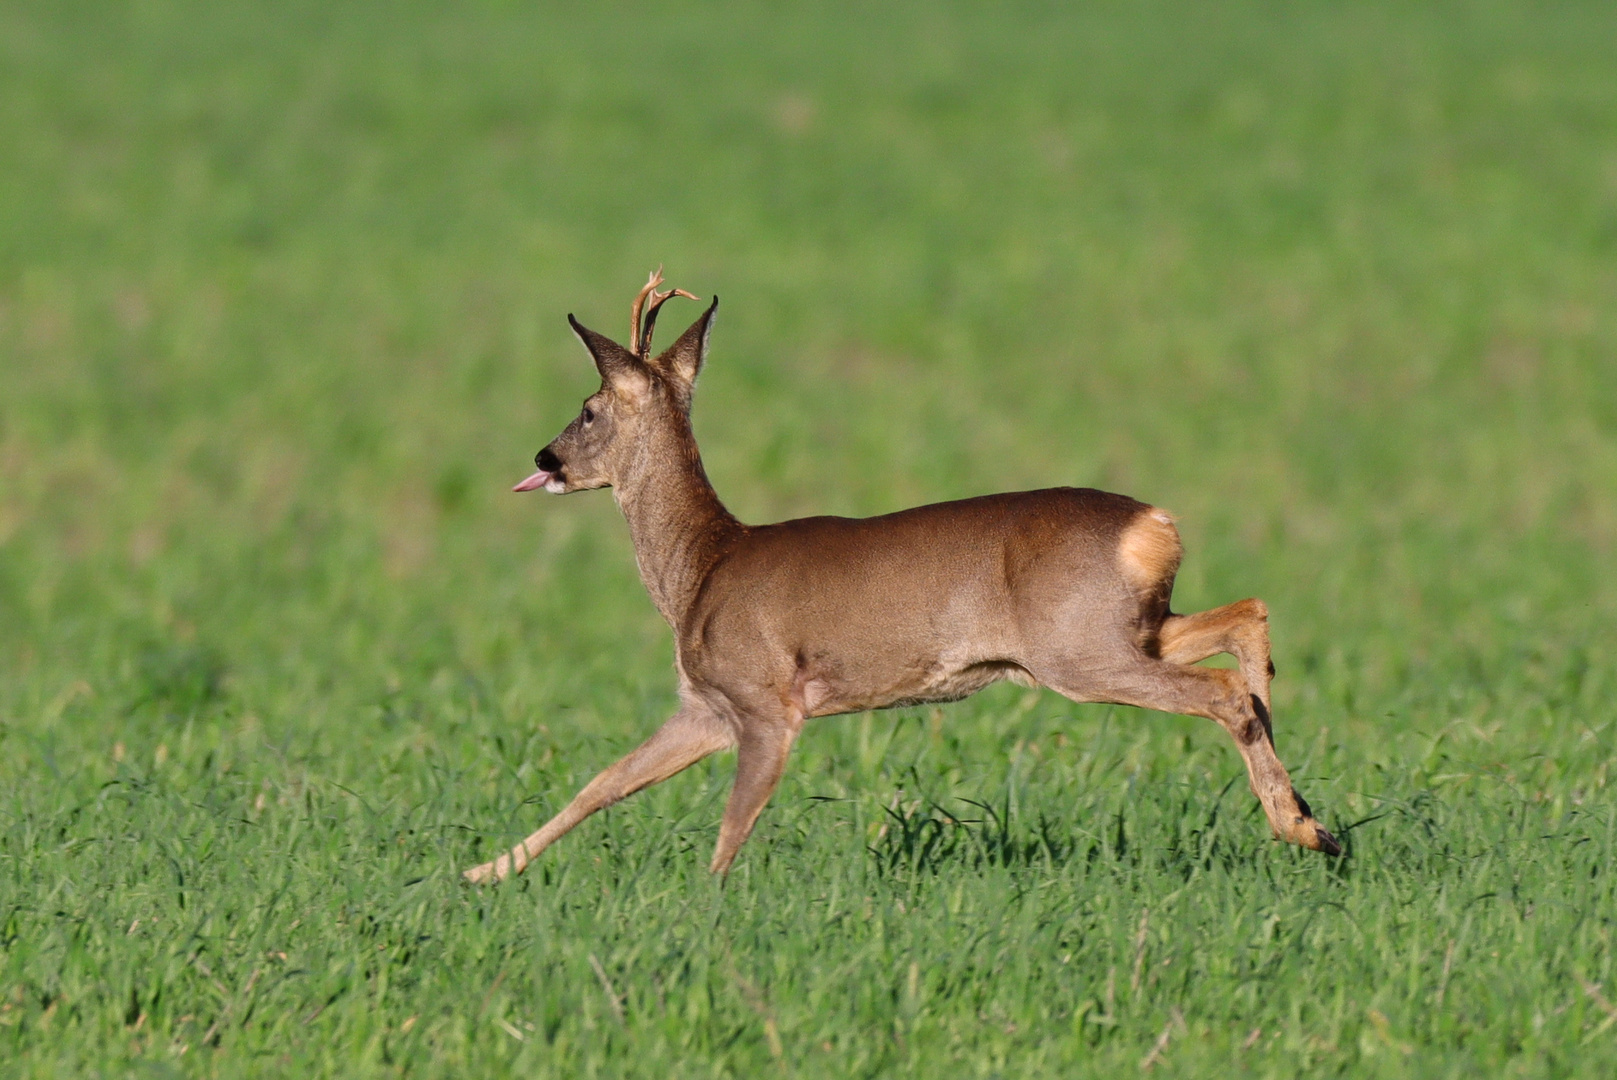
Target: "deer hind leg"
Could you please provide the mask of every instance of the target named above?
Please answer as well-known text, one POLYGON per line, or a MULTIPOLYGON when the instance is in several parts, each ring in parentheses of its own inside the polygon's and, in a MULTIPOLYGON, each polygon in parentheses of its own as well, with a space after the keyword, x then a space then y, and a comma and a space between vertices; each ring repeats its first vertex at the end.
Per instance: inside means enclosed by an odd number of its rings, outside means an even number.
POLYGON ((1064 683, 1036 670, 1039 681, 1075 700, 1112 702, 1210 719, 1220 724, 1233 739, 1247 766, 1251 788, 1263 807, 1275 838, 1334 855, 1341 853, 1337 840, 1315 820, 1307 803, 1294 789, 1286 770, 1276 755, 1268 731, 1267 705, 1249 687, 1241 673, 1225 669, 1202 668, 1140 655, 1132 662, 1098 676, 1092 674, 1064 683))
POLYGON ((750 720, 743 726, 738 741, 737 770, 735 782, 722 819, 719 836, 710 867, 713 873, 727 874, 739 849, 749 836, 759 816, 778 785, 788 756, 802 725, 802 715, 792 715, 780 721, 760 723, 750 720))
POLYGON ((1272 744, 1270 684, 1274 674, 1270 653, 1266 604, 1254 597, 1211 610, 1187 615, 1168 615, 1158 632, 1161 658, 1177 664, 1194 664, 1220 653, 1227 653, 1235 657, 1248 688, 1263 704, 1265 726, 1272 744))
POLYGON ((474 885, 495 882, 522 871, 539 854, 590 815, 646 787, 665 780, 712 753, 735 744, 734 734, 726 723, 703 710, 688 707, 675 714, 643 744, 595 777, 563 810, 507 854, 464 872, 463 877, 474 885))
MULTIPOLYGON (((1263 601, 1252 598, 1200 613, 1168 616, 1159 632, 1162 659, 1189 666, 1218 653, 1228 653, 1236 658, 1248 692, 1261 707, 1258 711, 1263 722, 1271 753, 1274 743, 1270 686, 1274 675, 1267 624, 1267 608, 1263 601)), ((1308 802, 1293 789, 1293 798, 1306 811, 1308 802)))

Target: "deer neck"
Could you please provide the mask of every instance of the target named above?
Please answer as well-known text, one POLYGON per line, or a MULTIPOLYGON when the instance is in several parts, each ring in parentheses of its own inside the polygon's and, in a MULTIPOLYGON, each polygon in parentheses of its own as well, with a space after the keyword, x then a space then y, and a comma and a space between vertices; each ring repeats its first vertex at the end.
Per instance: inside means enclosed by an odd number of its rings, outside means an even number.
POLYGON ((614 494, 627 522, 642 580, 661 616, 677 630, 710 570, 743 527, 725 508, 707 478, 688 420, 679 416, 676 423, 641 444, 640 451, 628 474, 614 487, 614 494))

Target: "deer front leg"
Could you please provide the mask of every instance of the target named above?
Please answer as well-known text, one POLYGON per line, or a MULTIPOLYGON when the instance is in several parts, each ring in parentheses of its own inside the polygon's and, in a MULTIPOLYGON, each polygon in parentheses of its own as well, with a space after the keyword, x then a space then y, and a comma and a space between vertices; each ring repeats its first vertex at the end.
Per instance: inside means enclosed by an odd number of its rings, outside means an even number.
POLYGON ((596 776, 561 812, 505 855, 464 872, 463 877, 474 885, 496 882, 521 871, 545 849, 593 813, 651 785, 667 779, 710 754, 734 744, 734 736, 729 726, 703 709, 688 706, 677 713, 639 747, 596 776))
POLYGON ((735 782, 723 816, 718 840, 710 867, 712 873, 727 874, 739 849, 749 836, 761 812, 776 788, 783 773, 787 758, 803 722, 800 715, 761 723, 750 716, 744 722, 738 741, 737 772, 735 782))

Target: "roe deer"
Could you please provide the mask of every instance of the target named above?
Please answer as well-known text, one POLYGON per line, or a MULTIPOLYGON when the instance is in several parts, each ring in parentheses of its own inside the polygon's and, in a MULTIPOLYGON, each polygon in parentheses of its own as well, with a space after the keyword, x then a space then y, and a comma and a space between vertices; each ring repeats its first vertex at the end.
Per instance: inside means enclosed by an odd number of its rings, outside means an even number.
POLYGON ((1173 614, 1168 604, 1183 549, 1170 514, 1128 497, 1091 489, 1061 488, 969 498, 866 519, 817 517, 760 526, 743 525, 725 509, 706 477, 689 420, 692 390, 704 361, 718 300, 664 353, 652 358, 650 344, 658 309, 681 290, 660 291, 657 271, 633 302, 628 349, 568 318, 603 380, 580 413, 534 460, 538 470, 514 488, 562 493, 610 486, 627 521, 643 583, 675 637, 681 708, 643 744, 594 778, 560 813, 508 853, 464 873, 470 882, 490 882, 516 873, 587 816, 722 749, 737 747, 737 769, 710 869, 726 873, 776 787, 801 726, 811 717, 960 699, 1002 678, 1047 687, 1075 701, 1116 703, 1212 719, 1233 737, 1275 838, 1334 855, 1341 850, 1294 788, 1273 747, 1270 702, 1271 667, 1266 605, 1254 598, 1197 614, 1173 614), (1195 666, 1218 652, 1234 654, 1240 670, 1195 666))

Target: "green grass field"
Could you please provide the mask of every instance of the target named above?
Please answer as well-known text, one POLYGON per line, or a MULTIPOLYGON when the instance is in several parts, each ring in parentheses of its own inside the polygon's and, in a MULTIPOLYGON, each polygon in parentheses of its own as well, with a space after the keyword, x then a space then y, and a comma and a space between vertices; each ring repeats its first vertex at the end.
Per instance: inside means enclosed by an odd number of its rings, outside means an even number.
POLYGON ((1617 1072, 1617 726, 1617 7, 1596 3, 866 6, 666 5, 74 3, 0 3, 0 1076, 584 1077, 1609 1076, 1617 1072), (962 704, 815 721, 727 883, 705 873, 733 763, 722 755, 589 821, 510 886, 468 890, 457 872, 526 834, 675 706, 672 653, 609 495, 515 496, 507 491, 596 382, 564 314, 621 336, 633 290, 660 261, 674 284, 725 299, 694 417, 716 487, 743 520, 880 511, 993 490, 1075 483, 1117 489, 1173 509, 1187 543, 1179 611, 1261 595, 1272 609, 1278 751, 1348 854, 1338 862, 1272 843, 1232 745, 1214 725, 1000 686, 962 704))

